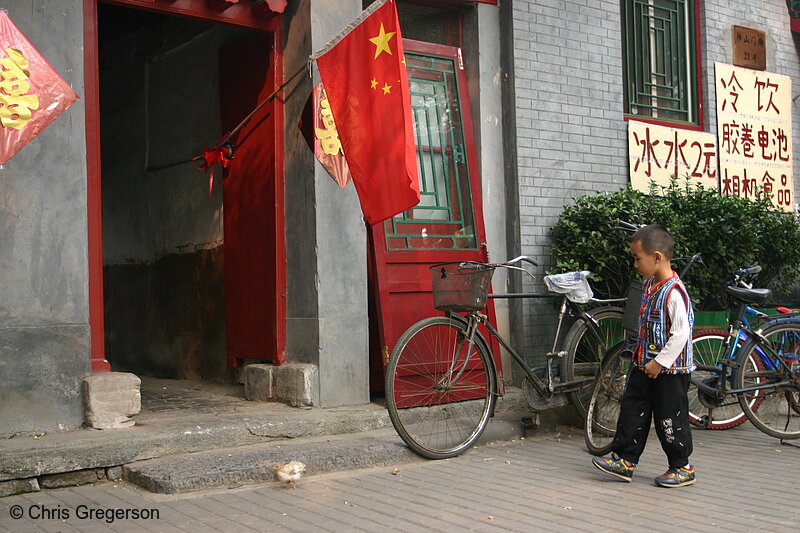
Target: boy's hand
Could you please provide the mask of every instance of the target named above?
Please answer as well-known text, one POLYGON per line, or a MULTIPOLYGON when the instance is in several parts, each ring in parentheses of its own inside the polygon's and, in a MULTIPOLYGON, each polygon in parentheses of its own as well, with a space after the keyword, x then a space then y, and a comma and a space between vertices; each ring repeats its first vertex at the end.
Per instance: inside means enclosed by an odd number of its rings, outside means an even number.
POLYGON ((647 376, 653 379, 657 378, 663 368, 658 362, 654 359, 645 364, 644 371, 647 376))

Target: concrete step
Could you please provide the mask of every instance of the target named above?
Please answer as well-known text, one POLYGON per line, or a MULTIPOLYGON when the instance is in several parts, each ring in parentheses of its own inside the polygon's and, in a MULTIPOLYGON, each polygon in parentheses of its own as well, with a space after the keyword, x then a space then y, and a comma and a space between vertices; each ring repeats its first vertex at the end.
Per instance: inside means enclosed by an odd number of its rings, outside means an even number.
MULTIPOLYGON (((121 475, 122 466, 153 459, 255 445, 274 443, 276 447, 310 438, 338 435, 358 435, 386 429, 398 444, 385 407, 374 403, 360 406, 322 409, 298 409, 283 404, 239 401, 221 402, 215 397, 207 399, 207 405, 192 401, 176 410, 142 413, 135 417, 136 425, 130 428, 104 431, 91 429, 0 439, 0 497, 47 488, 80 484, 99 479, 115 479, 121 475)), ((495 421, 501 419, 506 413, 517 412, 516 419, 532 415, 520 389, 510 387, 498 402, 495 421)), ((557 410, 541 417, 546 420, 554 416, 561 423, 568 423, 557 410)), ((490 430, 503 425, 494 423, 489 426, 490 430)))
MULTIPOLYGON (((405 463, 425 460, 410 450, 391 428, 354 434, 334 435, 277 441, 259 444, 165 457, 128 464, 123 467, 123 479, 156 493, 171 494, 211 488, 231 488, 249 484, 269 482, 274 480, 273 464, 299 460, 307 465, 306 475, 315 475, 337 471, 380 466, 396 466, 405 463)), ((477 447, 493 442, 545 434, 555 430, 555 416, 539 415, 539 427, 524 429, 521 418, 530 416, 530 412, 506 411, 495 416, 478 442, 477 447)))
POLYGON ((234 414, 220 416, 186 413, 179 417, 137 417, 137 424, 130 428, 104 431, 89 429, 38 436, 24 436, 0 441, 0 481, 30 478, 89 469, 114 467, 145 459, 281 440, 321 435, 355 433, 390 427, 390 423, 385 409, 373 405, 357 410, 304 410, 291 408, 260 413, 234 414))

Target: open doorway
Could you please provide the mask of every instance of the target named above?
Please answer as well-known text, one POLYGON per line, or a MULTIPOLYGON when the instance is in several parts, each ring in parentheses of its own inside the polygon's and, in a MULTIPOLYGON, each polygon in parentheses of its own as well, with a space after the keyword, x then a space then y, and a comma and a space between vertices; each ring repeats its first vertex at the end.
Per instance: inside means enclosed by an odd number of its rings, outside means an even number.
POLYGON ((234 137, 236 163, 224 174, 219 166, 209 195, 209 173, 197 171, 190 161, 232 129, 274 88, 275 65, 271 63, 272 34, 212 22, 99 3, 97 7, 99 73, 105 354, 113 370, 160 378, 233 382, 232 368, 245 359, 274 363, 280 350, 276 328, 280 321, 274 271, 282 244, 276 223, 283 201, 276 201, 275 114, 268 106, 234 137))

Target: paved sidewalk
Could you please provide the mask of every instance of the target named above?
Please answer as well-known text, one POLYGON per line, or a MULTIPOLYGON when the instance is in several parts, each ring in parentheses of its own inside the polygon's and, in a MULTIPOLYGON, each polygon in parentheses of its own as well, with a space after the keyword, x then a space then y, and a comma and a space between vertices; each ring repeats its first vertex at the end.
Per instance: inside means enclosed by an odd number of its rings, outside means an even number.
POLYGON ((344 531, 623 531, 796 531, 800 526, 800 508, 797 504, 797 490, 800 483, 800 448, 783 445, 746 424, 728 431, 695 431, 695 452, 692 458, 699 475, 696 485, 675 490, 654 487, 653 478, 665 471, 665 461, 654 434, 631 483, 617 482, 593 468, 580 431, 563 428, 554 436, 508 442, 473 449, 458 458, 442 461, 427 461, 305 477, 294 491, 275 483, 236 489, 197 492, 178 496, 155 495, 127 485, 105 482, 98 485, 53 490, 0 499, 0 531, 97 532, 165 532, 344 531), (83 517, 89 510, 130 509, 152 517, 122 520, 83 517), (12 520, 11 513, 21 511, 24 518, 12 520))

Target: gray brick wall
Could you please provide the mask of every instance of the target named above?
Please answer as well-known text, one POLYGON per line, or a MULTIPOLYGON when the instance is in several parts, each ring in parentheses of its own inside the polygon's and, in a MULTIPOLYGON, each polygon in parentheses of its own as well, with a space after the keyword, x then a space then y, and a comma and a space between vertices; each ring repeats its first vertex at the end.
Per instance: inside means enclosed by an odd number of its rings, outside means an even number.
MULTIPOLYGON (((620 30, 620 0, 513 0, 515 57, 514 62, 516 91, 520 226, 522 252, 541 262, 540 275, 550 265, 551 228, 563 207, 582 194, 598 191, 615 191, 628 183, 627 142, 627 125, 623 119, 622 58, 620 30)), ((731 26, 740 25, 766 31, 768 57, 767 70, 793 77, 793 94, 800 92, 798 55, 790 31, 786 7, 782 0, 702 0, 701 5, 701 35, 705 131, 715 132, 714 61, 732 63, 731 26)), ((555 308, 548 303, 528 304, 524 306, 523 323, 528 357, 538 362, 551 343, 554 330, 555 308)), ((539 274, 535 283, 525 281, 525 290, 544 291, 539 274)), ((795 120, 793 135, 797 147, 800 133, 795 120)), ((796 169, 800 160, 800 150, 794 149, 796 169)))
MULTIPOLYGON (((564 206, 580 195, 596 191, 614 191, 627 184, 627 158, 626 127, 622 112, 622 70, 619 3, 614 1, 560 0, 514 0, 515 79, 516 89, 520 221, 522 252, 533 257, 542 264, 540 274, 549 266, 550 230, 564 206)), ((529 348, 529 358, 541 362, 540 356, 552 341, 555 307, 548 303, 526 304, 524 314, 525 346, 529 348)), ((527 290, 543 291, 540 275, 537 282, 526 286, 527 290)))

